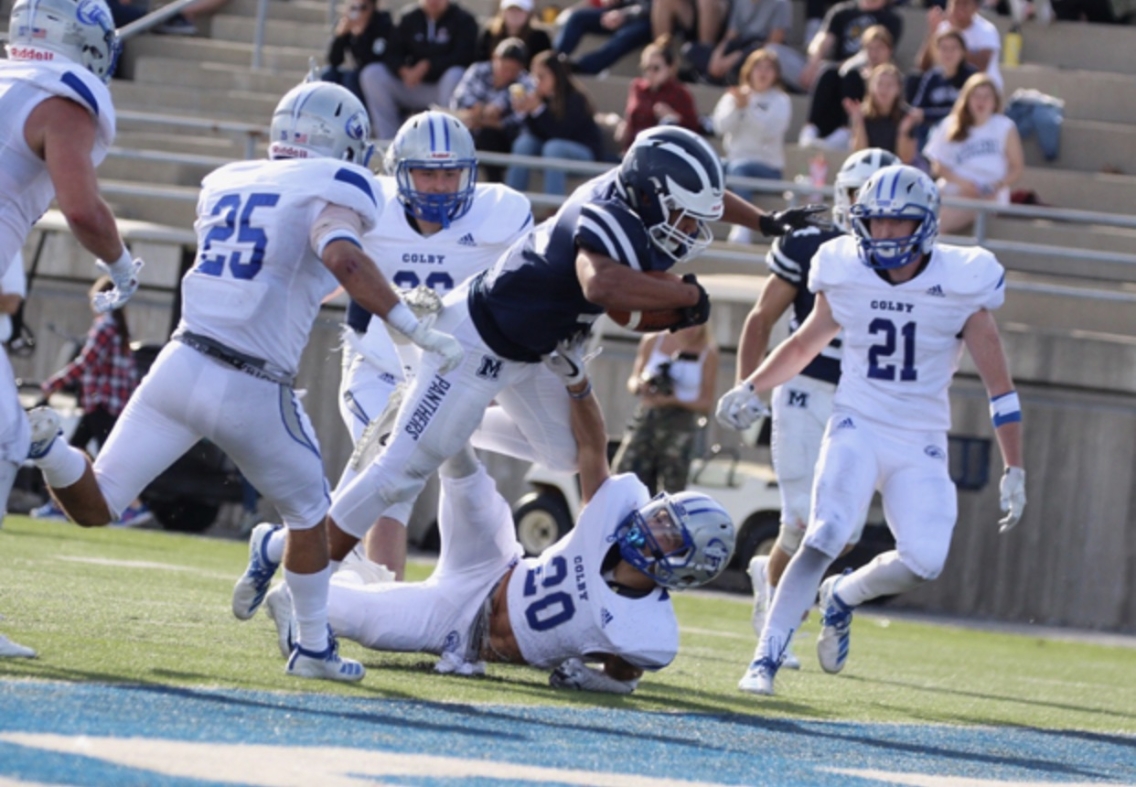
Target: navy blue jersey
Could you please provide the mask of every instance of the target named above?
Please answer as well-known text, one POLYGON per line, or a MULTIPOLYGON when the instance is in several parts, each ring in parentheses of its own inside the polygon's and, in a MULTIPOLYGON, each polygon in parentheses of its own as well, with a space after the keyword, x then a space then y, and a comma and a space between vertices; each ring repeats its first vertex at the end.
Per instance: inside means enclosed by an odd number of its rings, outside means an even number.
POLYGON ((554 350, 558 342, 590 327, 604 309, 585 299, 576 271, 577 250, 584 248, 641 271, 665 271, 675 263, 652 243, 640 217, 616 194, 617 169, 579 186, 555 215, 530 231, 528 237, 512 246, 492 268, 474 278, 469 295, 470 314, 482 339, 498 356, 515 361, 534 362, 554 350))
MULTIPOLYGON (((815 294, 808 289, 809 274, 813 257, 821 245, 845 234, 837 229, 825 230, 815 227, 805 227, 775 240, 766 258, 766 262, 772 273, 795 288, 796 292, 792 306, 793 315, 790 321, 790 332, 795 331, 804 321, 812 310, 815 302, 815 294)), ((806 376, 836 384, 840 378, 841 337, 837 336, 821 353, 816 356, 801 373, 806 376)))

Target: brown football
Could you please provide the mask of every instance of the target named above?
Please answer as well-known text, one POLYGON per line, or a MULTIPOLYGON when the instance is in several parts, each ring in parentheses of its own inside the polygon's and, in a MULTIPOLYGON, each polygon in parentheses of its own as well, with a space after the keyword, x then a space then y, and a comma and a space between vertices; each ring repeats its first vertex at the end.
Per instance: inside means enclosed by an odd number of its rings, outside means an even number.
MULTIPOLYGON (((684 314, 680 308, 663 309, 638 311, 609 310, 607 314, 615 323, 628 330, 645 333, 665 330, 681 322, 684 314)), ((663 271, 647 271, 647 275, 681 280, 681 276, 663 271)))

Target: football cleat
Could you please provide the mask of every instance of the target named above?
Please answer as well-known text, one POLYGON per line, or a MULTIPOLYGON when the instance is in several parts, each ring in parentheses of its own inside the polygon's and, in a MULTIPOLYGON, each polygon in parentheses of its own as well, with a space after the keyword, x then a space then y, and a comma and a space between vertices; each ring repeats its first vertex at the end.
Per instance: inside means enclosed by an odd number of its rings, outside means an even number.
POLYGON ((291 595, 286 583, 281 583, 266 594, 265 603, 267 613, 273 621, 277 629, 279 650, 285 659, 290 657, 294 648, 295 639, 293 635, 295 624, 291 595))
POLYGON ((0 633, 0 658, 35 658, 37 654, 35 650, 21 645, 10 640, 0 633))
POLYGON ((272 579, 279 566, 278 562, 271 561, 267 555, 267 548, 270 537, 282 527, 268 523, 261 523, 252 530, 249 542, 249 563, 245 572, 235 584, 232 595, 232 609, 234 616, 241 620, 247 620, 254 616, 265 597, 272 579))
POLYGON ((771 697, 774 693, 774 680, 779 666, 772 658, 766 657, 754 660, 738 683, 738 689, 744 692, 771 697))
POLYGON ((59 414, 48 406, 42 406, 30 410, 27 415, 31 428, 31 443, 28 453, 28 458, 34 461, 44 457, 49 451, 58 435, 62 434, 59 414))
POLYGON ((300 677, 350 682, 360 681, 365 675, 365 669, 359 661, 343 658, 338 654, 338 642, 329 632, 328 648, 321 652, 308 651, 297 644, 292 651, 285 670, 287 674, 300 677))
POLYGON ((818 605, 822 614, 822 626, 817 642, 817 655, 820 664, 826 673, 835 674, 842 670, 848 657, 850 644, 850 630, 853 614, 853 608, 844 603, 836 593, 836 587, 843 575, 830 577, 823 582, 820 588, 818 605))

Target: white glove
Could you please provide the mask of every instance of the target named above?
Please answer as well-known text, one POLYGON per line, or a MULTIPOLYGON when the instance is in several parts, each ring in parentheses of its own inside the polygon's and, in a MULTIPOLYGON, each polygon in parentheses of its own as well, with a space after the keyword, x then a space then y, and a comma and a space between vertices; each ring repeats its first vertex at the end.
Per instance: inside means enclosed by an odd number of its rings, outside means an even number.
POLYGON ((96 260, 96 266, 110 276, 114 284, 114 289, 94 294, 91 299, 92 306, 96 312, 101 314, 123 307, 139 287, 139 272, 145 263, 140 259, 130 259, 129 252, 125 252, 118 262, 108 263, 101 260, 96 260))
POLYGON ((769 415, 770 411, 763 401, 758 397, 752 384, 748 382, 743 382, 722 396, 718 402, 716 412, 716 418, 721 425, 739 431, 743 431, 751 426, 760 419, 769 415))
POLYGON ((442 674, 451 674, 464 677, 483 676, 486 672, 486 666, 484 661, 469 662, 454 652, 444 652, 434 667, 435 672, 442 674))
POLYGON ((411 310, 418 319, 422 319, 429 315, 439 313, 443 307, 442 299, 435 290, 425 285, 419 285, 412 289, 402 289, 398 291, 399 297, 411 310))
POLYGON ((612 678, 602 671, 587 666, 579 658, 572 658, 565 661, 551 673, 549 682, 552 687, 626 695, 632 693, 638 685, 638 679, 623 681, 612 678))
POLYGON ((432 352, 442 356, 443 362, 438 373, 444 375, 456 368, 464 358, 464 350, 459 342, 453 336, 433 329, 434 317, 430 316, 420 321, 415 329, 408 337, 413 343, 428 352, 432 352))
POLYGON ((586 333, 559 342, 555 351, 542 357, 543 364, 559 376, 566 387, 577 385, 586 379, 586 363, 599 355, 599 348, 588 354, 584 353, 589 337, 586 333))
POLYGON ((1004 533, 1010 530, 1017 524, 1021 517, 1026 503, 1025 484, 1025 469, 1010 466, 1006 468, 1000 483, 1000 509, 1007 514, 999 522, 999 532, 1004 533))

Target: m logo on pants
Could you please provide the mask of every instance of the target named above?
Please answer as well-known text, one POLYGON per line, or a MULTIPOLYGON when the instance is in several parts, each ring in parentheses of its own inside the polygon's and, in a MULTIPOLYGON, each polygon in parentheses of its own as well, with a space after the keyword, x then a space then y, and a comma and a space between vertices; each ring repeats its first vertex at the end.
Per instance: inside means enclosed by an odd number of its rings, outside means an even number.
POLYGON ((789 391, 788 404, 789 406, 807 409, 808 405, 808 392, 792 390, 789 391))
POLYGON ((481 360, 480 365, 476 373, 480 377, 490 380, 497 380, 503 365, 503 361, 496 357, 484 355, 481 360))

